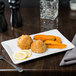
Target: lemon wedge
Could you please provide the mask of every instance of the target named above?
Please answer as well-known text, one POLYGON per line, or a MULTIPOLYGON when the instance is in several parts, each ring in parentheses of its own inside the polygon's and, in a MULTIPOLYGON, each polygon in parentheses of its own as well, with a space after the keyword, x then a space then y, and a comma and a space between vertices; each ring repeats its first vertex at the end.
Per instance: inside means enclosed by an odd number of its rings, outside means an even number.
POLYGON ((26 59, 27 55, 27 53, 26 52, 22 52, 21 51, 14 53, 14 55, 13 56, 15 60, 22 60, 26 59))
POLYGON ((27 58, 31 56, 32 54, 33 53, 29 50, 22 50, 23 53, 24 51, 27 55, 27 58))

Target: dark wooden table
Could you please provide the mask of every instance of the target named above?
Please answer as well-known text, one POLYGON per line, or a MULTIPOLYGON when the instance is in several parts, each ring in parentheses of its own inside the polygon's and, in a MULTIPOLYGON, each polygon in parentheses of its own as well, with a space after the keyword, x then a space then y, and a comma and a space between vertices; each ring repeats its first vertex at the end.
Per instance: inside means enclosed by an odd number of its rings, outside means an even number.
MULTIPOLYGON (((32 34, 37 33, 39 32, 48 30, 56 28, 67 38, 71 41, 76 32, 76 12, 69 11, 71 10, 68 8, 60 8, 59 13, 59 15, 57 19, 57 26, 55 25, 53 25, 57 27, 55 27, 49 28, 51 25, 51 23, 49 27, 47 24, 48 28, 46 29, 43 29, 45 28, 40 25, 39 8, 22 8, 21 11, 23 19, 23 26, 19 28, 12 28, 10 25, 10 11, 7 7, 6 9, 6 12, 5 13, 8 24, 8 31, 4 32, 5 33, 0 33, 0 42, 3 41, 11 39, 18 37, 23 34, 32 34)), ((37 59, 30 61, 17 65, 18 66, 23 68, 24 70, 24 72, 23 73, 19 73, 11 66, 7 63, 3 61, 0 60, 0 76, 15 76, 13 75, 18 76, 24 75, 27 76, 25 75, 30 76, 28 75, 34 76, 47 75, 51 76, 49 75, 56 75, 60 76, 59 75, 63 76, 66 75, 70 75, 70 76, 74 74, 75 74, 76 70, 76 64, 74 65, 63 67, 59 67, 59 64, 63 57, 65 53, 66 52, 61 52, 63 53, 60 53, 49 56, 37 59)), ((11 62, 12 62, 8 55, 5 51, 1 45, 0 46, 0 54, 1 54, 7 59, 11 62)))

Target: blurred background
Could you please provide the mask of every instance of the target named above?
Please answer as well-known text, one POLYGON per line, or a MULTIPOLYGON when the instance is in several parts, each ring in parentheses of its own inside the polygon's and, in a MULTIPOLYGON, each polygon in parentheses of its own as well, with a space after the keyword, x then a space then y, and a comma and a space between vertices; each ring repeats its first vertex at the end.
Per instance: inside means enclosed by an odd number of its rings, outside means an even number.
MULTIPOLYGON (((28 8, 33 7, 31 8, 39 7, 39 1, 41 0, 21 0, 21 7, 26 8, 28 8)), ((59 5, 62 7, 69 7, 69 0, 59 0, 59 5)), ((0 0, 0 1, 4 1, 6 5, 6 7, 10 7, 9 6, 8 0, 0 0)))

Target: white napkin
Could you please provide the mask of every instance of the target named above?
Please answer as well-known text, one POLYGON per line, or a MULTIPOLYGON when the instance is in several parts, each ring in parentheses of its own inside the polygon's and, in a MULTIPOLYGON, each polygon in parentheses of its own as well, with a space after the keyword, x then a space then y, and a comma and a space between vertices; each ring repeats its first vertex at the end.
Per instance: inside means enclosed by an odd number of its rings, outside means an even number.
MULTIPOLYGON (((74 49, 70 50, 67 51, 60 63, 59 66, 63 66, 67 65, 74 64, 76 63, 76 47, 74 49), (65 62, 65 60, 69 60, 70 58, 70 61, 65 62)), ((75 35, 72 41, 72 43, 76 46, 76 35, 75 35)))

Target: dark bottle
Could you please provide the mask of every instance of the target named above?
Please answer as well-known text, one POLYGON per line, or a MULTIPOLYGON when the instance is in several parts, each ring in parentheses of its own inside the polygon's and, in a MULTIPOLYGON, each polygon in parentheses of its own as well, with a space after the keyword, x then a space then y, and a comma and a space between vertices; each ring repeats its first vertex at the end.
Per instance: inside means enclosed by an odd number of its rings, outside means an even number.
POLYGON ((7 29, 7 22, 4 14, 4 10, 5 6, 4 2, 1 1, 0 4, 0 32, 5 32, 7 29))
POLYGON ((21 0, 8 0, 10 5, 11 11, 11 13, 10 22, 12 26, 17 28, 18 27, 22 26, 22 19, 20 11, 20 4, 21 0))

